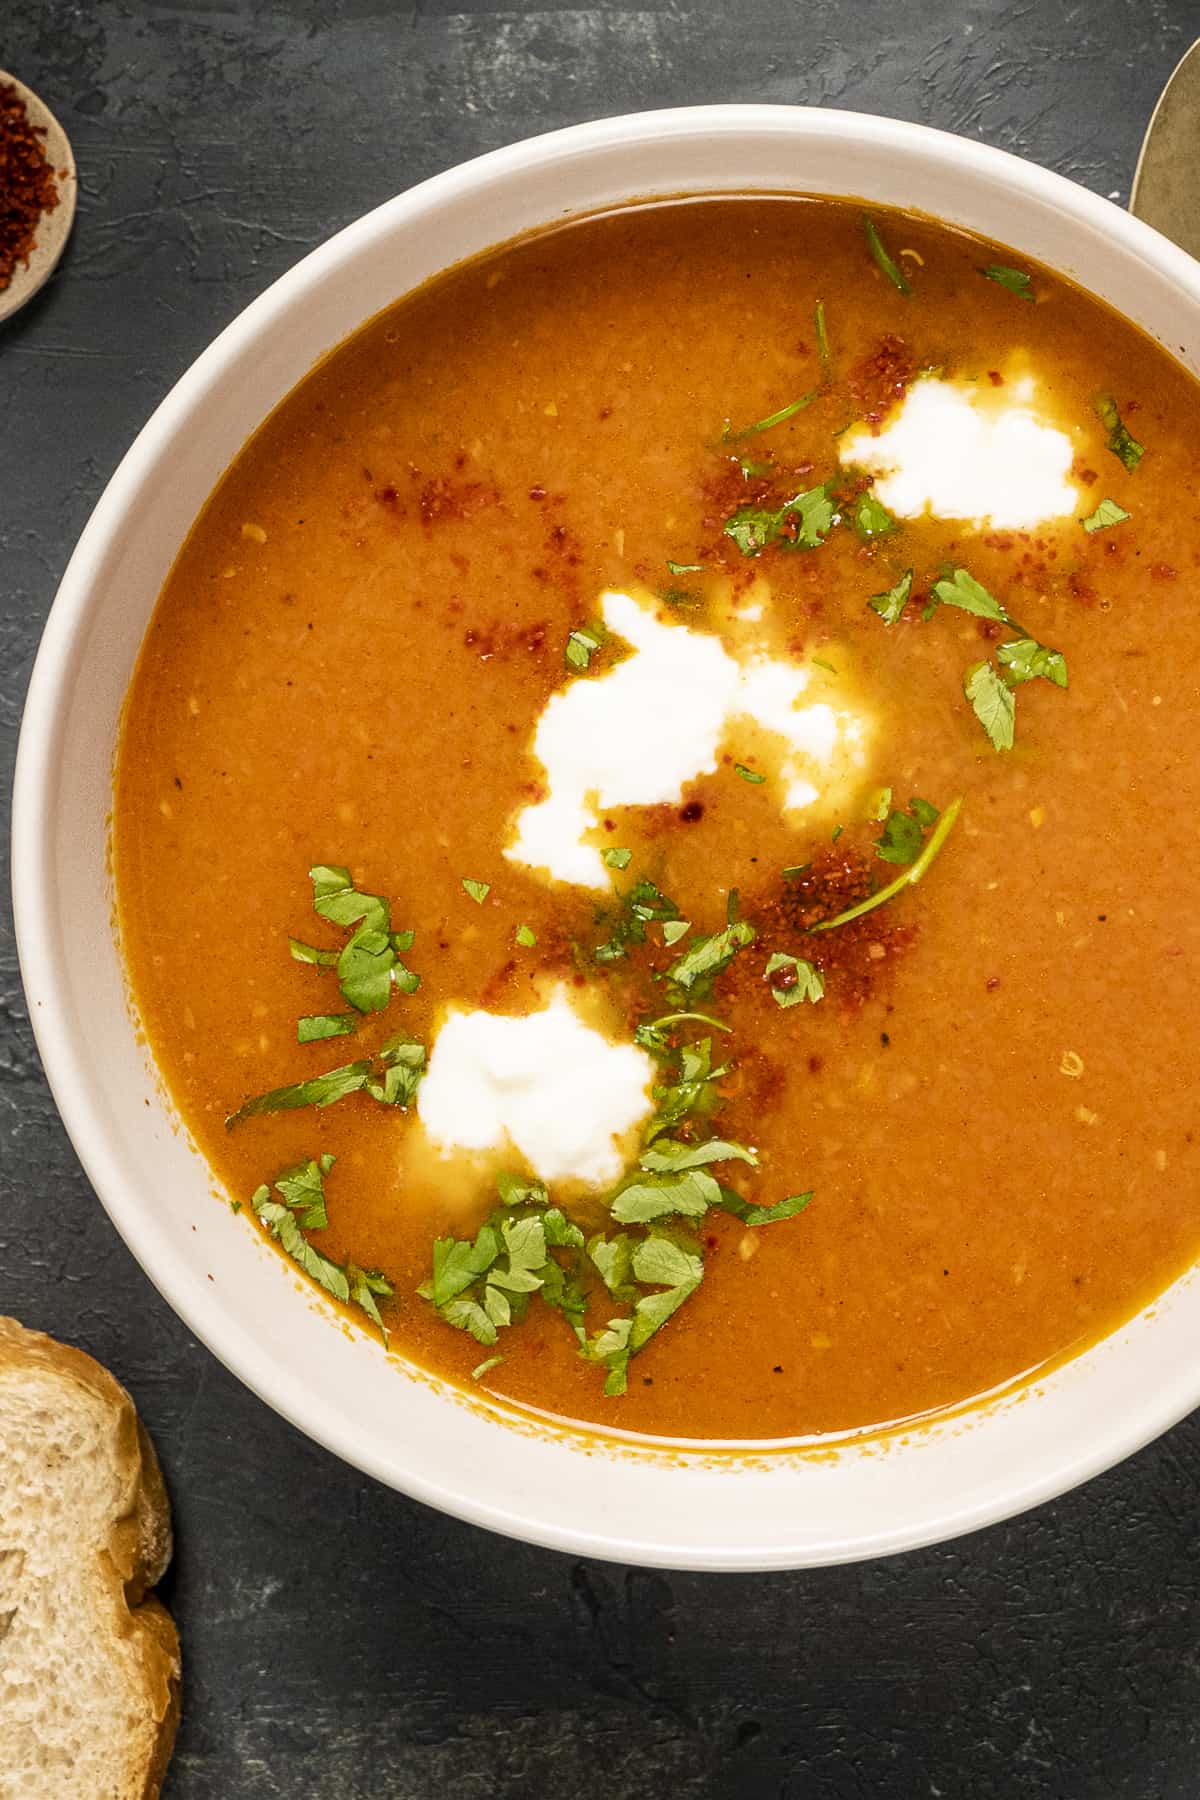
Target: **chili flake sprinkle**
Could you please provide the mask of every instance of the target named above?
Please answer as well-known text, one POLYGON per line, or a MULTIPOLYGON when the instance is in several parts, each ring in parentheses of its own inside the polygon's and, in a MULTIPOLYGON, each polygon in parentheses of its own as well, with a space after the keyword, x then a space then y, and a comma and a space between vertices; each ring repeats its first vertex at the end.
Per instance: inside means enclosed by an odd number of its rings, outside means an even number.
POLYGON ((45 129, 31 125, 22 98, 12 83, 0 83, 0 293, 9 287, 18 263, 27 263, 34 246, 39 219, 59 203, 58 187, 44 150, 45 129))

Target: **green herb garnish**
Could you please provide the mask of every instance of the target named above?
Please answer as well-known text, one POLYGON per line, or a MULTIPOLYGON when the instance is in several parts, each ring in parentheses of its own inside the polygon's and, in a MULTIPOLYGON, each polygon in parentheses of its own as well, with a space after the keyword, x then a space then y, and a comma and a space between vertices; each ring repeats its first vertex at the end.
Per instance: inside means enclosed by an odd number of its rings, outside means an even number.
POLYGON ((782 1008, 789 1008, 806 1000, 815 1004, 823 998, 825 991, 824 979, 820 971, 810 962, 785 953, 773 953, 769 959, 765 971, 765 977, 769 982, 773 999, 782 1008))
POLYGON ((755 928, 746 921, 735 921, 719 931, 695 940, 688 949, 666 972, 670 987, 697 999, 709 993, 714 980, 729 964, 740 951, 756 939, 755 928))
POLYGON ((878 230, 872 218, 864 213, 863 221, 867 244, 874 259, 883 273, 900 294, 910 298, 913 290, 908 280, 886 249, 878 230))
POLYGON ((831 919, 818 922, 809 928, 814 932, 822 932, 840 927, 888 902, 907 886, 917 885, 939 853, 960 813, 963 801, 960 795, 947 805, 935 827, 930 833, 918 858, 910 867, 884 888, 831 919))
POLYGON ((1121 419, 1116 403, 1111 396, 1101 396, 1095 403, 1095 409, 1108 433, 1107 446, 1110 452, 1118 458, 1129 472, 1134 472, 1145 452, 1143 445, 1133 438, 1121 419))
POLYGON ((365 1087, 372 1073, 372 1062, 358 1061, 335 1069, 307 1080, 272 1090, 247 1101, 224 1121, 228 1130, 250 1118, 264 1114, 310 1106, 325 1107, 365 1087))
POLYGON ((325 1014, 300 1017, 297 1026, 297 1042, 302 1043, 320 1041, 339 1036, 353 1034, 357 1026, 357 1020, 354 1014, 325 1014))
POLYGON ((836 518, 827 484, 797 494, 776 509, 751 506, 741 507, 724 523, 724 534, 732 539, 744 556, 757 556, 770 547, 791 551, 816 549, 822 545, 836 518))
POLYGON ((913 582, 913 569, 907 569, 894 586, 886 592, 871 597, 867 603, 882 619, 885 625, 890 626, 898 622, 911 595, 913 582))
POLYGON ((490 892, 490 883, 468 878, 462 878, 461 885, 466 894, 478 905, 482 905, 490 892))
POLYGON ((521 924, 516 928, 515 941, 521 948, 531 948, 535 946, 537 941, 536 934, 527 924, 521 924))
POLYGON ((741 763, 734 763, 734 771, 743 780, 752 785, 762 784, 766 779, 765 775, 741 763))
POLYGON ((594 624, 587 628, 581 627, 574 629, 568 636, 564 653, 564 660, 569 669, 579 672, 588 670, 592 657, 600 648, 605 636, 603 628, 594 624))
POLYGON ((705 572, 705 565, 680 563, 668 558, 665 565, 672 574, 679 575, 690 573, 705 572))
POLYGON ((1090 534, 1110 528, 1128 519, 1131 515, 1118 504, 1110 498, 1103 498, 1093 513, 1082 521, 1084 530, 1090 534))
POLYGON ((954 569, 950 578, 940 580, 934 584, 933 592, 939 602, 950 605, 975 616, 1003 623, 1010 622, 1006 612, 990 593, 963 568, 954 569))
POLYGON ((319 952, 289 937, 289 950, 295 959, 320 966, 335 963, 342 996, 357 1012, 381 1011, 387 1004, 394 986, 407 993, 415 991, 421 977, 404 965, 400 955, 412 947, 414 935, 411 931, 392 932, 389 903, 381 897, 356 890, 347 869, 340 865, 315 865, 309 870, 316 913, 342 928, 356 927, 340 953, 319 952))
POLYGON ((311 1245, 304 1233, 324 1229, 329 1225, 323 1183, 335 1159, 326 1155, 280 1173, 273 1185, 282 1202, 272 1199, 272 1185, 262 1184, 251 1199, 255 1213, 296 1264, 337 1299, 358 1304, 381 1332, 386 1347, 388 1336, 374 1296, 391 1297, 395 1288, 379 1270, 364 1270, 352 1263, 342 1266, 311 1245))
POLYGON ((818 353, 824 377, 828 382, 832 373, 832 360, 826 324, 824 300, 818 300, 815 305, 814 316, 818 353))
POLYGON ((896 809, 888 813, 881 836, 876 841, 876 852, 881 859, 894 863, 908 865, 915 861, 921 851, 924 841, 924 831, 919 819, 911 812, 896 809))
POLYGON ((856 504, 852 522, 857 535, 865 542, 894 532, 897 528, 897 520, 873 493, 867 491, 860 496, 856 504))
MULTIPOLYGON (((606 963, 621 960, 626 956, 630 944, 643 944, 646 940, 646 927, 651 922, 680 921, 679 910, 674 901, 664 894, 648 879, 641 877, 621 899, 619 909, 608 940, 597 945, 593 953, 598 962, 606 963)), ((601 921, 612 916, 608 913, 600 912, 601 921)))
POLYGON ((795 1217, 806 1209, 813 1197, 812 1191, 786 1197, 772 1206, 755 1206, 747 1203, 731 1189, 722 1188, 720 1205, 739 1219, 744 1226, 757 1227, 795 1217))
POLYGON ((782 424, 806 408, 820 396, 818 390, 813 390, 766 417, 748 426, 734 430, 727 421, 721 435, 721 444, 737 442, 772 429, 782 424))
POLYGON ((1007 680, 1010 686, 1016 686, 1036 678, 1043 678, 1064 689, 1069 685, 1065 658, 1060 651, 1043 645, 1031 638, 1023 637, 1016 640, 999 644, 997 648, 997 658, 1007 671, 1007 680))
POLYGON ((1015 700, 1011 689, 989 662, 979 662, 967 671, 964 681, 964 692, 994 748, 998 751, 1012 750, 1015 730, 1015 700))
POLYGON ((1031 276, 1026 272, 1002 265, 990 265, 980 270, 984 276, 1002 286, 1022 299, 1034 301, 1031 276))
POLYGON ((632 850, 625 848, 607 848, 602 851, 602 860, 608 867, 618 870, 623 870, 627 868, 632 859, 632 850))

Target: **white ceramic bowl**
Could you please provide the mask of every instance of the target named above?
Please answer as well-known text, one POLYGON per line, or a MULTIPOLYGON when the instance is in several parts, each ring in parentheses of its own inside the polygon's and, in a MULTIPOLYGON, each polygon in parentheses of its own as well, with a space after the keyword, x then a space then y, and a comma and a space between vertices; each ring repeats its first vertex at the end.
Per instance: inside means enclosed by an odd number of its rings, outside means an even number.
POLYGON ((1043 1501, 1128 1454, 1200 1403, 1200 1285, 1189 1275, 1123 1331, 1029 1388, 973 1413, 819 1456, 799 1447, 726 1457, 607 1443, 517 1421, 385 1359, 376 1342, 341 1327, 247 1224, 213 1199, 209 1171, 172 1120, 127 1010, 105 854, 111 766, 122 698, 159 588, 198 509, 252 430, 322 354, 380 308, 449 264, 537 225, 634 196, 696 191, 787 190, 850 195, 929 211, 1048 262, 1114 304, 1193 368, 1200 364, 1200 267, 1156 233, 1068 181, 981 145, 904 123, 831 111, 734 105, 656 113, 574 127, 477 159, 387 203, 315 251, 248 308, 189 369, 140 434, 99 502, 61 582, 33 674, 20 742, 14 808, 13 880, 22 971, 41 1054, 64 1121, 96 1190, 142 1267, 191 1328, 263 1399, 343 1458, 413 1496, 485 1526, 569 1551, 657 1565, 734 1569, 785 1567, 867 1557, 949 1537, 1043 1501))

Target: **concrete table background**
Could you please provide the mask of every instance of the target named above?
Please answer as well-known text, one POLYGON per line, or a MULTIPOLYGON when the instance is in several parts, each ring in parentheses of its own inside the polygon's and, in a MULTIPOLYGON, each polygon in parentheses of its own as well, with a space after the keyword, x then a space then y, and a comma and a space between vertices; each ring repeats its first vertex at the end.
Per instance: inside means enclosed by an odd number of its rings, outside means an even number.
MULTIPOLYGON (((114 1233, 83 1177, 45 1089, 22 1002, 5 882, 0 921, 0 1309, 86 1346, 130 1385, 158 1442, 173 1495, 179 1548, 166 1593, 184 1637, 187 1693, 169 1800, 376 1800, 685 1797, 1193 1800, 1200 1791, 1200 1533, 1200 1415, 1089 1488, 1023 1519, 947 1547, 857 1568, 768 1577, 675 1576, 585 1563, 489 1537, 376 1487, 298 1435, 238 1385, 168 1312, 114 1233)), ((45 292, 0 334, 0 745, 5 833, 18 720, 38 632, 71 547, 106 478, 155 403, 214 333, 304 251, 382 199, 465 157, 558 124, 661 104, 741 99, 828 104, 910 117, 1015 150, 1123 201, 1144 125, 1167 74, 1200 26, 1197 0, 743 0, 721 6, 700 0, 416 0, 3 0, 0 62, 42 93, 71 134, 80 166, 80 216, 63 267, 45 292)))

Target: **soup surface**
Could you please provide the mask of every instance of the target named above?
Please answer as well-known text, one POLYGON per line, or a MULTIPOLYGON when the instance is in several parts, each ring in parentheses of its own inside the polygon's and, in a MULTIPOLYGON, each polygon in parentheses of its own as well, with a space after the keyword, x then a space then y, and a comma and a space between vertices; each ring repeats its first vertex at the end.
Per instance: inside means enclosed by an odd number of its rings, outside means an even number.
POLYGON ((300 1266, 417 1363, 537 1410, 645 1434, 743 1438, 846 1432, 946 1407, 1016 1378, 1106 1332, 1182 1271, 1200 1243, 1200 1148, 1194 1141, 1199 770, 1191 733, 1200 676, 1195 382, 1125 321, 1044 269, 929 221, 837 202, 718 198, 624 210, 531 237, 449 272, 363 328, 292 393, 229 469, 186 543, 154 613, 127 703, 113 829, 120 929, 139 1014, 182 1116, 230 1195, 300 1266))

